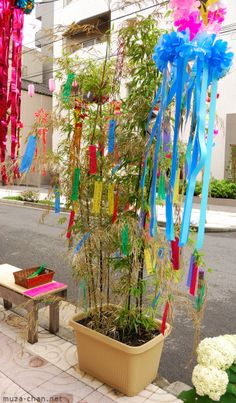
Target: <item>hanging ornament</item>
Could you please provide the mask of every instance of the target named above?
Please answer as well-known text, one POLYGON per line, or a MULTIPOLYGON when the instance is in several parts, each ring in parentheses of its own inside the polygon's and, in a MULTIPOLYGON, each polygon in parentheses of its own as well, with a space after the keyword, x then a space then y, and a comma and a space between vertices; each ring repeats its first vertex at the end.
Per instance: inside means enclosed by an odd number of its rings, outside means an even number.
POLYGON ((96 181, 94 187, 93 205, 92 209, 92 213, 95 214, 99 214, 100 212, 101 207, 102 193, 103 185, 102 181, 96 181))
POLYGON ((56 88, 55 81, 53 78, 50 78, 48 83, 50 92, 54 93, 52 92, 54 92, 56 88))
POLYGON ((108 153, 113 153, 115 148, 115 139, 116 121, 114 120, 110 120, 109 124, 108 137, 108 153))
POLYGON ((97 173, 97 150, 96 145, 90 145, 89 148, 89 173, 92 175, 97 173))
POLYGON ((70 72, 67 77, 67 80, 65 84, 64 85, 63 92, 62 97, 63 95, 63 100, 65 104, 68 104, 69 100, 70 101, 72 85, 74 80, 75 74, 72 72, 70 72))
POLYGON ((71 200, 73 201, 77 201, 78 199, 79 190, 80 178, 80 168, 75 168, 74 173, 73 184, 72 191, 72 195, 71 200))
POLYGON ((20 167, 19 169, 20 173, 28 173, 31 167, 34 157, 36 149, 36 136, 31 135, 28 140, 25 152, 21 162, 20 167))
POLYGON ((152 274, 153 274, 153 267, 151 253, 149 248, 145 248, 144 250, 144 254, 145 264, 146 270, 149 275, 152 274))
POLYGON ((56 186, 54 189, 55 199, 54 206, 54 210, 56 214, 60 213, 61 209, 60 211, 60 192, 58 187, 56 186))
POLYGON ((114 183, 109 183, 108 188, 108 213, 111 217, 113 215, 114 211, 115 204, 114 195, 115 186, 114 183))
POLYGON ((178 169, 175 182, 173 197, 173 203, 176 204, 177 204, 179 200, 179 196, 180 180, 180 169, 178 169))
POLYGON ((175 270, 179 270, 180 266, 180 254, 179 241, 179 237, 175 237, 175 240, 173 241, 171 241, 171 259, 174 271, 175 270))
POLYGON ((72 210, 70 213, 69 224, 68 222, 67 237, 69 239, 71 239, 71 236, 72 228, 74 224, 75 212, 72 210))
POLYGON ((33 97, 35 93, 35 88, 34 84, 29 84, 28 87, 28 95, 31 97, 33 97))
POLYGON ((162 335, 164 336, 166 328, 167 319, 169 310, 169 303, 168 301, 165 305, 164 311, 162 319, 161 330, 162 335))
POLYGON ((114 224, 116 222, 118 214, 118 202, 119 200, 118 189, 116 190, 115 199, 114 210, 112 218, 112 224, 114 224))
POLYGON ((124 255, 125 256, 129 255, 128 254, 129 238, 129 229, 128 224, 125 224, 122 230, 121 236, 122 240, 122 244, 121 248, 122 252, 124 255))
POLYGON ((161 172, 159 180, 158 195, 158 197, 159 199, 164 201, 166 197, 165 188, 165 177, 163 172, 161 172))

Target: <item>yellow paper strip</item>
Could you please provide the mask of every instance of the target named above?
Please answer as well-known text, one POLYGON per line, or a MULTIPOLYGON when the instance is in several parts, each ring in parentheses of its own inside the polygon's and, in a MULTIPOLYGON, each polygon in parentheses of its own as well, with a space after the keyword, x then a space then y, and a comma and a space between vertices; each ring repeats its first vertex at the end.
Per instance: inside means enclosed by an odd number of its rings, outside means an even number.
POLYGON ((151 255, 150 250, 146 248, 145 250, 144 248, 144 253, 145 263, 146 269, 148 274, 152 274, 153 273, 153 269, 151 255))
POLYGON ((101 207, 102 191, 103 186, 102 182, 96 180, 94 188, 93 204, 92 213, 95 214, 99 214, 100 212, 101 207))
POLYGON ((180 169, 178 169, 175 182, 174 190, 173 199, 173 203, 178 203, 179 198, 179 194, 180 180, 180 169))
POLYGON ((112 183, 111 182, 108 186, 108 214, 112 216, 114 212, 114 193, 115 185, 112 183))

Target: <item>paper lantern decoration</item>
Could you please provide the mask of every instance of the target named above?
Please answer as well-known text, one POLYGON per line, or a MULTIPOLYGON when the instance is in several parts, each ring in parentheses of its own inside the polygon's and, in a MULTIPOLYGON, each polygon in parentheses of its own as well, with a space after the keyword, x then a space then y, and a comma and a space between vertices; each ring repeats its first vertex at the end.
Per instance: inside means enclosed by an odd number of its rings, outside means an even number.
POLYGON ((49 81, 49 90, 52 92, 54 92, 56 88, 55 84, 55 80, 52 78, 50 78, 49 81))
POLYGON ((28 87, 28 95, 31 97, 33 97, 35 93, 35 88, 34 84, 29 84, 28 87))

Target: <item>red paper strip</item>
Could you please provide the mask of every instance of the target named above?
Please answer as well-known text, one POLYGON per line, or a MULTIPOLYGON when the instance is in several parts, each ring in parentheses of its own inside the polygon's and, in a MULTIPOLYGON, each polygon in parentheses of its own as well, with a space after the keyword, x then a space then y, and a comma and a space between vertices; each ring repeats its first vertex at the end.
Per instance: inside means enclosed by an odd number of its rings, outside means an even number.
POLYGON ((165 306, 165 307, 162 319, 161 332, 164 335, 166 329, 166 325, 167 319, 169 308, 169 302, 167 302, 165 306))
POLYGON ((112 223, 114 224, 116 222, 118 213, 118 189, 116 192, 115 198, 114 211, 112 219, 112 223))
POLYGON ((90 145, 89 148, 89 152, 90 162, 89 160, 90 166, 90 174, 96 174, 97 172, 97 158, 96 151, 97 153, 96 145, 90 145))
POLYGON ((196 288, 197 278, 198 272, 198 268, 195 262, 193 268, 192 280, 191 278, 190 294, 193 296, 195 296, 196 288))
POLYGON ((179 243, 179 239, 177 236, 174 241, 171 241, 172 258, 171 260, 173 265, 173 269, 175 270, 179 270, 180 252, 179 243))
POLYGON ((71 229, 74 223, 75 212, 72 210, 70 213, 70 217, 68 227, 67 234, 67 238, 70 239, 71 237, 71 229))

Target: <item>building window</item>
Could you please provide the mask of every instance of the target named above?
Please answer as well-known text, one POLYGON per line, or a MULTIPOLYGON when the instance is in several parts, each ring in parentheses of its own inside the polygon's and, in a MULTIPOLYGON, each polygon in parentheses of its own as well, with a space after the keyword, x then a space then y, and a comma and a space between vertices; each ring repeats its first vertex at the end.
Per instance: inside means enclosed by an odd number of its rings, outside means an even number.
POLYGON ((64 34, 64 44, 66 52, 73 53, 82 48, 89 47, 107 40, 106 34, 109 32, 111 24, 111 19, 110 12, 102 14, 85 20, 83 20, 78 23, 73 23, 64 34))

